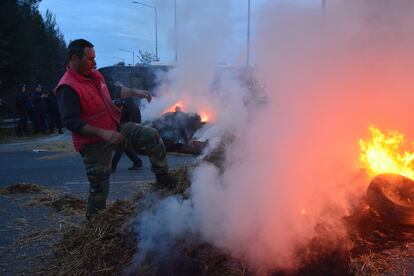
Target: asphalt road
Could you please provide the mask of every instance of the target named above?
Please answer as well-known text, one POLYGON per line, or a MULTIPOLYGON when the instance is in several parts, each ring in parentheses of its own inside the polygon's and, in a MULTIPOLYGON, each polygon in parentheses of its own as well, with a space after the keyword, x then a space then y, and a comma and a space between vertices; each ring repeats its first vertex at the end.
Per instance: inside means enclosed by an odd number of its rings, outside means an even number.
MULTIPOLYGON (((36 138, 30 141, 0 144, 0 188, 16 183, 31 183, 45 186, 62 194, 66 194, 86 200, 89 186, 85 173, 82 159, 78 153, 72 152, 58 152, 51 150, 47 150, 48 146, 58 143, 63 143, 68 145, 71 138, 69 132, 62 135, 58 135, 36 138)), ((38 207, 27 207, 27 198, 23 195, 9 197, 0 195, 0 275, 9 275, 24 274, 21 269, 30 269, 30 264, 26 263, 41 250, 38 249, 39 245, 15 248, 15 243, 31 232, 40 232, 53 226, 57 222, 53 217, 54 213, 48 208, 38 207)), ((116 173, 111 175, 111 183, 108 201, 123 199, 131 199, 139 188, 150 184, 155 178, 150 169, 150 164, 147 156, 140 156, 144 164, 143 168, 135 171, 126 170, 132 164, 124 154, 119 163, 116 173)), ((193 163, 195 158, 191 156, 168 154, 168 160, 170 168, 193 163)), ((53 227, 58 228, 59 224, 53 227)))
MULTIPOLYGON (((0 188, 15 183, 30 183, 43 185, 64 190, 75 194, 84 195, 88 192, 88 182, 85 173, 82 159, 78 153, 62 153, 44 150, 47 145, 62 141, 70 141, 70 134, 66 134, 36 139, 32 141, 4 144, 0 144, 0 188)), ((117 172, 111 175, 111 190, 110 199, 117 199, 122 198, 121 190, 129 187, 129 184, 134 182, 151 181, 155 179, 153 174, 150 169, 150 164, 147 156, 140 156, 144 164, 143 168, 131 172, 127 168, 131 166, 131 162, 124 154, 118 165, 117 172)), ((193 156, 184 155, 168 154, 168 160, 170 168, 193 163, 195 159, 193 156)))

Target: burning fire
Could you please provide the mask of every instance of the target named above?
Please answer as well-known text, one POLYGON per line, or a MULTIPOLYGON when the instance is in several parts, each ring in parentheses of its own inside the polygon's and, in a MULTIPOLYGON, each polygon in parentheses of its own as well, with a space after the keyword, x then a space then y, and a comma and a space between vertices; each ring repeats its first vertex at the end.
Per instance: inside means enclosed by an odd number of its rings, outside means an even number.
MULTIPOLYGON (((184 112, 184 107, 185 105, 183 101, 179 101, 177 102, 166 109, 163 113, 174 112, 184 112)), ((202 123, 205 123, 211 120, 211 114, 207 112, 203 111, 201 112, 199 112, 199 113, 201 120, 202 123)))
POLYGON ((390 131, 385 134, 379 129, 371 126, 369 129, 371 133, 371 139, 369 140, 360 139, 359 143, 361 152, 360 155, 360 160, 370 175, 373 176, 383 173, 395 173, 414 179, 414 168, 413 164, 414 156, 414 152, 405 151, 402 147, 404 143, 405 138, 403 134, 396 131, 390 131))
POLYGON ((184 106, 184 102, 182 101, 178 101, 178 102, 172 105, 163 112, 164 113, 172 112, 183 111, 184 106))
POLYGON ((209 118, 208 114, 205 112, 201 112, 200 115, 202 124, 203 123, 204 123, 208 122, 209 118))

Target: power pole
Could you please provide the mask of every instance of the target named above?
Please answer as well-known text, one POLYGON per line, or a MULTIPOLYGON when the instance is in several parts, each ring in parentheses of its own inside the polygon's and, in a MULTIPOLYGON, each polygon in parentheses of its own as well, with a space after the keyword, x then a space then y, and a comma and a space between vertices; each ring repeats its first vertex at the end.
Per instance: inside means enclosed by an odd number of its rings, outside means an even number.
POLYGON ((175 24, 175 60, 176 64, 178 60, 177 45, 178 43, 177 38, 178 40, 177 35, 177 13, 176 0, 174 0, 174 8, 175 24))
POLYGON ((248 10, 247 27, 247 34, 246 57, 246 67, 249 67, 250 61, 250 0, 248 0, 248 10))

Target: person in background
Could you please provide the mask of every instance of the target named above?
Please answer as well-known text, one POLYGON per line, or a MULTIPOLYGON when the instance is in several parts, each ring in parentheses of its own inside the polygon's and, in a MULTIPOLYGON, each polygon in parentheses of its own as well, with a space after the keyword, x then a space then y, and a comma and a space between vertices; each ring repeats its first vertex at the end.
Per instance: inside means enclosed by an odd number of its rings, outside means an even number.
POLYGON ((53 134, 56 127, 59 133, 59 134, 63 134, 61 118, 60 117, 57 101, 55 93, 50 91, 45 92, 44 101, 46 107, 46 111, 49 122, 49 131, 52 135, 53 134))
MULTIPOLYGON (((137 124, 141 124, 141 113, 139 108, 132 97, 124 100, 119 99, 119 103, 121 108, 122 108, 121 123, 132 122, 137 124)), ((124 152, 132 162, 132 166, 127 169, 130 170, 137 170, 143 166, 142 160, 141 160, 136 152, 133 148, 126 148, 124 143, 120 143, 118 147, 115 150, 112 160, 112 172, 115 172, 119 161, 122 156, 124 152)), ((140 97, 146 98, 147 102, 151 102, 152 97, 149 93, 145 93, 140 97)), ((125 89, 131 89, 126 87, 120 82, 118 81, 113 84, 122 87, 125 89)), ((108 76, 105 77, 109 84, 113 82, 112 78, 108 76)))
POLYGON ((36 134, 40 132, 44 134, 48 133, 47 132, 46 111, 46 107, 44 102, 44 98, 46 97, 42 90, 42 88, 40 84, 38 84, 35 89, 35 90, 32 94, 32 100, 31 98, 33 111, 32 119, 33 117, 33 133, 36 134))
POLYGON ((28 95, 26 91, 26 84, 25 86, 24 84, 19 86, 19 90, 17 94, 16 95, 16 111, 19 119, 16 132, 17 136, 26 135, 24 134, 29 135, 28 126, 28 118, 30 110, 30 101, 28 95))

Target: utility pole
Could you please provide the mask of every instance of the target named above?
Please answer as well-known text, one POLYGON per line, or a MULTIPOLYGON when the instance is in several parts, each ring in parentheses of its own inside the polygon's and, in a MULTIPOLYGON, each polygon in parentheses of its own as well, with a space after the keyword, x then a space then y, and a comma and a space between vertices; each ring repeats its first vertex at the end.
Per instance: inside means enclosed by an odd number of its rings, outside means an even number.
POLYGON ((249 67, 250 63, 250 0, 248 0, 248 10, 247 27, 247 34, 246 57, 246 67, 249 67))
POLYGON ((143 3, 136 1, 132 1, 132 3, 137 4, 148 7, 153 9, 155 14, 155 54, 157 61, 159 60, 158 55, 158 35, 157 18, 157 8, 154 6, 143 3))
POLYGON ((175 63, 177 63, 178 59, 177 47, 178 42, 177 33, 177 11, 176 0, 174 0, 174 10, 175 26, 175 63))

